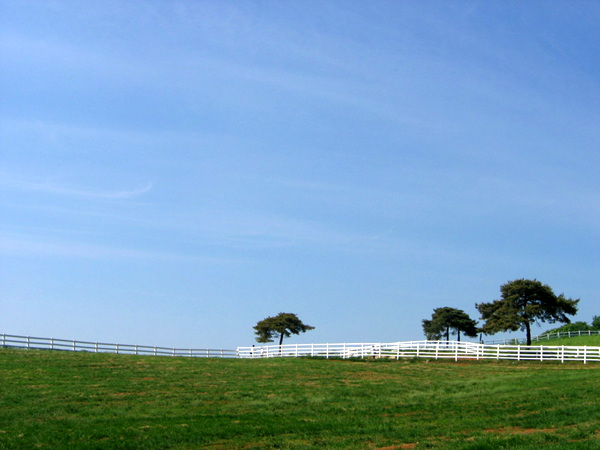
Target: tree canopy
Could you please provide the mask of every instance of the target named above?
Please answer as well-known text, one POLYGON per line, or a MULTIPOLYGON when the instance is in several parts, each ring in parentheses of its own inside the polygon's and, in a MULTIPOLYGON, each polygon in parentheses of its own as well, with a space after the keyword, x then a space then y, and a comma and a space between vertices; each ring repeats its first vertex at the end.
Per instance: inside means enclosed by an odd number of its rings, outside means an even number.
POLYGON ((428 340, 440 340, 444 335, 449 342, 451 332, 456 335, 459 342, 461 331, 465 336, 476 337, 478 332, 476 321, 470 318, 468 314, 461 310, 449 307, 435 308, 431 320, 425 319, 422 322, 424 333, 428 340))
POLYGON ((279 337, 279 344, 281 347, 284 337, 288 337, 292 334, 299 334, 315 328, 315 327, 305 324, 298 318, 296 314, 290 313, 280 313, 276 316, 272 317, 268 317, 260 321, 254 326, 256 336, 256 341, 260 343, 274 342, 273 339, 279 337))
POLYGON ((526 330, 527 345, 531 345, 531 324, 543 322, 553 323, 557 322, 570 323, 570 319, 566 316, 576 314, 579 300, 568 299, 562 294, 556 296, 551 288, 536 280, 518 279, 501 285, 501 299, 486 303, 475 304, 483 321, 482 331, 487 334, 493 334, 497 332, 526 330))

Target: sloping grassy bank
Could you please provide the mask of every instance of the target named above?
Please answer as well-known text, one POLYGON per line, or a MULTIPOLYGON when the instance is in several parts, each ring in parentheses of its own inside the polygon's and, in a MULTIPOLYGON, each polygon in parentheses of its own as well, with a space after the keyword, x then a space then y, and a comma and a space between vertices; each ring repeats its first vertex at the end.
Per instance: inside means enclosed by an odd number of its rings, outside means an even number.
POLYGON ((516 363, 512 362, 366 361, 303 359, 234 360, 157 357, 0 349, 0 448, 225 448, 464 448, 600 448, 598 400, 600 396, 600 364, 516 363))
POLYGON ((600 335, 594 335, 590 336, 585 335, 581 336, 577 336, 557 338, 547 339, 543 339, 538 341, 534 341, 531 345, 554 346, 558 346, 562 345, 569 346, 600 346, 600 335))

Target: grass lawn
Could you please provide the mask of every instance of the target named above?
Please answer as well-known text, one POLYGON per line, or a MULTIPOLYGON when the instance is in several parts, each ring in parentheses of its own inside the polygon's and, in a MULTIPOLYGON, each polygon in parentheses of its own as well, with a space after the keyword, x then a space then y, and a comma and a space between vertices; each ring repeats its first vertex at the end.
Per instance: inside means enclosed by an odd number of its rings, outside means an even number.
POLYGON ((349 361, 301 358, 249 360, 180 358, 26 350, 0 349, 0 448, 102 449, 107 448, 169 448, 180 449, 291 448, 390 449, 419 448, 488 449, 507 448, 600 449, 600 364, 478 361, 457 362, 418 360, 349 361))
POLYGON ((566 346, 600 346, 600 335, 594 335, 590 336, 577 336, 560 338, 550 339, 546 340, 546 339, 541 340, 532 342, 532 345, 555 346, 565 345, 566 346))

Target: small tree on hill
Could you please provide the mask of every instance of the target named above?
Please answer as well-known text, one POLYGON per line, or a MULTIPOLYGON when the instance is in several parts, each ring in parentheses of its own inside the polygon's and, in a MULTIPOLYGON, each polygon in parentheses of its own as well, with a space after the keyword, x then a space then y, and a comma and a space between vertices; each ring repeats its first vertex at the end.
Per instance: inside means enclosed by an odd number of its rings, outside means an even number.
POLYGON ((298 334, 316 328, 312 326, 304 324, 295 314, 289 313, 280 313, 276 316, 272 317, 268 317, 260 321, 254 326, 257 342, 262 343, 273 342, 273 339, 279 338, 279 344, 281 347, 284 337, 288 337, 292 334, 298 334))
POLYGON ((478 331, 476 321, 470 318, 468 314, 461 310, 449 307, 435 308, 431 320, 424 319, 422 322, 424 333, 428 340, 440 340, 444 335, 449 342, 451 333, 457 335, 457 340, 460 341, 460 333, 470 337, 477 337, 478 331))
POLYGON ((526 330, 527 345, 531 345, 531 324, 541 322, 556 323, 554 322, 571 323, 567 315, 576 315, 579 299, 575 300, 565 298, 563 294, 556 296, 550 287, 536 280, 519 279, 507 283, 501 286, 501 299, 492 302, 476 304, 477 309, 481 312, 481 317, 485 322, 481 330, 487 334, 493 334, 497 332, 509 331, 526 330))

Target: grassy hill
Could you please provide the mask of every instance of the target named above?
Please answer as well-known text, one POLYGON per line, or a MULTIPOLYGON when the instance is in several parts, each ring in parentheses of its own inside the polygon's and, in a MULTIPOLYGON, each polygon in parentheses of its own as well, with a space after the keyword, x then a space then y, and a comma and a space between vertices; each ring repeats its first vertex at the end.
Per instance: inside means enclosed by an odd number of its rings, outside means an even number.
POLYGON ((545 346, 547 345, 554 346, 558 345, 573 346, 600 346, 600 335, 594 335, 590 336, 578 336, 559 338, 548 339, 548 340, 545 339, 533 342, 532 345, 541 345, 545 346))
POLYGON ((202 359, 0 349, 0 448, 19 448, 173 448, 177 449, 286 448, 394 449, 415 448, 493 449, 498 448, 600 448, 597 400, 600 396, 600 364, 519 363, 490 361, 456 362, 419 360, 383 361, 360 361, 309 359, 264 359, 260 360, 202 359))

